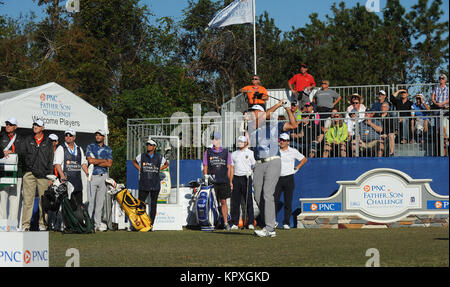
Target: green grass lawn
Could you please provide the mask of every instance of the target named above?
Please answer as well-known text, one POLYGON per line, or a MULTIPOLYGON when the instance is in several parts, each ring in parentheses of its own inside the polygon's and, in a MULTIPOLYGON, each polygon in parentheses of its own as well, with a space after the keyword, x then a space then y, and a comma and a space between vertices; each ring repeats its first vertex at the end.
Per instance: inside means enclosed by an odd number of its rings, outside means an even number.
POLYGON ((245 230, 205 232, 191 230, 175 231, 159 231, 144 233, 121 231, 107 232, 85 235, 50 233, 50 267, 64 266, 69 258, 65 256, 67 248, 75 248, 79 250, 81 267, 103 266, 126 267, 136 266, 169 267, 307 267, 364 267, 367 260, 366 249, 375 248, 379 250, 381 267, 449 266, 449 228, 429 228, 412 227, 408 228, 376 229, 305 229, 277 230, 277 238, 259 238, 253 235, 253 231, 245 230))

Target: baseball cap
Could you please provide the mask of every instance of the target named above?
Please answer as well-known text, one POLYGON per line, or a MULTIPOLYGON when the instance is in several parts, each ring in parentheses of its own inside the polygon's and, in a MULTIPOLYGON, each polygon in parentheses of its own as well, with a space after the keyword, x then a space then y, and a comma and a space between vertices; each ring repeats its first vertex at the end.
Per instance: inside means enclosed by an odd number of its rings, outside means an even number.
POLYGON ((216 131, 212 134, 211 140, 212 139, 213 139, 217 140, 222 138, 221 133, 216 131))
POLYGON ((307 68, 307 64, 303 63, 301 63, 300 66, 301 67, 307 68))
POLYGON ((379 94, 386 95, 386 92, 383 90, 381 90, 377 93, 379 94))
POLYGON ((73 136, 77 135, 76 134, 76 132, 72 129, 68 129, 70 130, 67 130, 63 133, 66 134, 71 134, 73 136))
POLYGON ((247 142, 247 138, 244 136, 239 136, 238 139, 239 142, 247 142))
POLYGON ((264 112, 265 111, 263 107, 260 105, 254 105, 250 108, 253 110, 258 110, 264 112))
POLYGON ((10 123, 12 125, 17 125, 17 120, 13 117, 8 118, 5 122, 6 123, 10 123))
POLYGON ((33 123, 33 126, 35 124, 41 127, 44 127, 44 122, 41 120, 40 119, 36 119, 33 123))
POLYGON ((290 138, 288 134, 287 133, 283 133, 280 135, 280 139, 285 140, 290 140, 290 138))
POLYGON ((59 139, 57 135, 55 134, 50 134, 49 137, 51 140, 56 141, 59 139))
POLYGON ((105 136, 105 131, 101 129, 99 129, 94 133, 96 134, 97 133, 103 136, 105 136))
POLYGON ((153 145, 157 146, 157 143, 150 138, 152 137, 149 137, 146 143, 147 144, 153 145))

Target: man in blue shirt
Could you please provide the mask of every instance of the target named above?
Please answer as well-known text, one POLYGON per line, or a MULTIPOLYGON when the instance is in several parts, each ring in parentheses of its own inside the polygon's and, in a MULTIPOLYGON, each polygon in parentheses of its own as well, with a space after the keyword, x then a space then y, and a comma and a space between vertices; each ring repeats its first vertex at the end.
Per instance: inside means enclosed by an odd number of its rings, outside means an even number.
POLYGON ((95 137, 96 142, 88 145, 86 149, 86 155, 89 165, 93 165, 92 178, 89 179, 89 202, 88 211, 92 219, 93 219, 96 230, 101 231, 106 231, 106 228, 101 225, 102 214, 105 201, 107 188, 105 180, 108 178, 108 168, 112 166, 113 160, 112 149, 104 143, 106 133, 102 130, 96 130, 95 137))

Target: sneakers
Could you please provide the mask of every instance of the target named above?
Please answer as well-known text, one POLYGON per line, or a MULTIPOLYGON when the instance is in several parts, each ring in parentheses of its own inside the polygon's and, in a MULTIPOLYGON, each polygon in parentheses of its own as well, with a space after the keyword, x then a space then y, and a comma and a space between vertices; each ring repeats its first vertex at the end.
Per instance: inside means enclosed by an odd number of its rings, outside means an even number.
POLYGON ((284 230, 289 230, 290 228, 290 226, 286 224, 284 224, 283 227, 284 230))
POLYGON ((224 227, 226 230, 231 230, 231 228, 229 224, 227 222, 226 224, 225 222, 224 227))
POLYGON ((276 236, 276 232, 274 231, 269 231, 264 227, 263 229, 259 230, 255 230, 254 233, 256 236, 261 237, 274 237, 276 236))
POLYGON ((253 230, 255 229, 254 225, 250 224, 249 226, 248 224, 248 229, 253 230))
POLYGON ((231 230, 235 230, 239 229, 239 227, 235 225, 232 225, 231 228, 231 230))

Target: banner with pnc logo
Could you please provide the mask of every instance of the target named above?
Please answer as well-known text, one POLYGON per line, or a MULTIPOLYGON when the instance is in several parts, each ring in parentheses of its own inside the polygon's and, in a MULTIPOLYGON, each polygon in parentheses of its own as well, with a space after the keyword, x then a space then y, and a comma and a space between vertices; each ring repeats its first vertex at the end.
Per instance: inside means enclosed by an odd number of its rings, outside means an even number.
POLYGON ((398 170, 385 168, 369 170, 353 181, 337 181, 340 187, 337 193, 328 198, 301 198, 302 213, 308 215, 339 215, 337 216, 357 215, 369 221, 383 223, 394 222, 412 214, 417 215, 422 215, 449 214, 449 197, 437 194, 431 189, 430 185, 431 179, 413 179, 408 175, 398 170))

